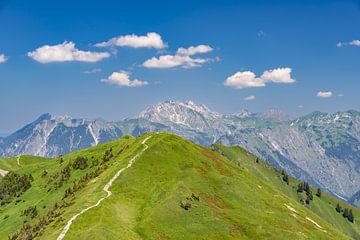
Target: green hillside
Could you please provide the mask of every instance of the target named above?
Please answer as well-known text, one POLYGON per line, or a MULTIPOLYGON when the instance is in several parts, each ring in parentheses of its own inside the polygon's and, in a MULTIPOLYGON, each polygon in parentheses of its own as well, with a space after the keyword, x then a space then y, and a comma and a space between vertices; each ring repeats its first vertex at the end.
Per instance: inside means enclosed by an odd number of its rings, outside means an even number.
MULTIPOLYGON (((62 235, 66 239, 343 239, 360 238, 360 227, 356 220, 360 213, 357 209, 352 209, 356 221, 352 223, 335 210, 337 200, 323 193, 320 198, 315 195, 316 190, 312 189, 314 196, 310 204, 303 205, 300 201, 305 193, 296 193, 298 183, 295 179, 289 178, 289 185, 284 182, 282 174, 254 156, 240 148, 228 148, 216 144, 211 150, 192 143, 177 136, 165 133, 148 133, 136 138, 126 136, 118 140, 80 151, 54 159, 47 159, 28 156, 0 159, 0 169, 11 172, 0 180, 0 185, 7 194, 1 195, 0 218, 0 239, 56 239, 62 235), (81 212, 74 220, 65 234, 61 234, 70 219, 81 212), (10 187, 5 183, 14 182, 12 178, 21 179, 23 183, 10 187)), ((351 208, 342 202, 342 208, 351 208)))

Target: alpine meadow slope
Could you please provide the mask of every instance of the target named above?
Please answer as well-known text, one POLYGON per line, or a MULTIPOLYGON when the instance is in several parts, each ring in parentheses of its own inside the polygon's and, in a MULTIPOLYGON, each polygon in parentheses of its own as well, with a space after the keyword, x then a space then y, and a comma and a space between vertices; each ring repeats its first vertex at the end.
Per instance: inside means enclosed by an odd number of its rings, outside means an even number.
POLYGON ((351 201, 353 195, 360 191, 360 113, 352 110, 330 114, 326 113, 314 112, 299 118, 294 118, 277 109, 271 109, 262 113, 254 113, 244 110, 234 114, 226 115, 211 110, 204 105, 198 105, 193 102, 165 101, 149 107, 135 118, 112 122, 108 122, 104 120, 74 119, 67 116, 53 116, 46 114, 18 131, 0 140, 0 156, 15 156, 19 154, 28 154, 40 156, 54 157, 112 140, 127 134, 138 136, 146 132, 168 132, 176 134, 201 145, 208 146, 214 143, 219 143, 230 146, 240 146, 260 156, 272 165, 279 169, 283 169, 292 176, 307 181, 313 185, 318 186, 340 198, 351 201))
POLYGON ((80 215, 74 220, 63 239, 239 239, 356 239, 360 237, 360 225, 357 220, 360 211, 324 193, 319 197, 314 195, 309 204, 301 203, 304 193, 297 193, 296 187, 300 182, 290 177, 286 183, 284 175, 254 155, 239 147, 230 148, 216 144, 209 149, 193 143, 178 136, 166 133, 146 133, 136 138, 127 135, 117 140, 55 158, 45 158, 29 156, 20 156, 18 165, 16 157, 0 159, 0 168, 10 172, 0 180, 0 186, 9 179, 10 174, 29 179, 30 187, 15 189, 16 194, 9 197, 0 205, 0 239, 57 239, 71 217, 92 206, 107 195, 103 190, 120 170, 124 169, 107 189, 113 193, 99 204, 80 215), (352 223, 335 210, 338 202, 343 209, 351 210, 356 218, 352 223))

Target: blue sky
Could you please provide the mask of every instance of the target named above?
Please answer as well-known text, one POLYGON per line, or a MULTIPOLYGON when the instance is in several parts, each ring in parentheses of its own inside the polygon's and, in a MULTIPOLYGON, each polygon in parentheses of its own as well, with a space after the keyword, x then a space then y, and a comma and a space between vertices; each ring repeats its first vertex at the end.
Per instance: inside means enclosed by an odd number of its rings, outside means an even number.
POLYGON ((33 120, 42 113, 65 114, 76 117, 101 118, 115 120, 133 116, 151 104, 168 99, 189 100, 208 105, 212 109, 222 113, 232 113, 244 109, 257 112, 276 107, 296 116, 315 110, 330 112, 360 108, 358 93, 360 88, 359 76, 360 36, 360 3, 355 1, 174 1, 138 1, 134 3, 118 1, 50 1, 35 1, 0 0, 0 22, 2 30, 0 34, 0 132, 10 132, 33 120))

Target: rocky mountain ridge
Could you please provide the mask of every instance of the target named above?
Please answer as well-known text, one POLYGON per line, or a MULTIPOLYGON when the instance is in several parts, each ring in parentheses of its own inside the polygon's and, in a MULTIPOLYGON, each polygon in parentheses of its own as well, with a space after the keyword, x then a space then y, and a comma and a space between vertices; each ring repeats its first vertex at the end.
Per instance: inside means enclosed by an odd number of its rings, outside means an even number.
POLYGON ((360 113, 353 110, 331 114, 316 112, 311 113, 299 118, 294 118, 278 110, 270 110, 263 113, 252 113, 246 110, 234 114, 226 115, 211 110, 204 105, 198 105, 193 102, 165 101, 149 107, 142 112, 137 117, 120 121, 110 122, 104 120, 74 119, 68 116, 53 116, 46 114, 14 133, 0 140, 0 156, 12 156, 22 154, 28 154, 53 157, 115 139, 126 134, 137 136, 148 131, 162 131, 174 133, 197 143, 208 146, 216 142, 230 146, 239 145, 260 156, 277 168, 281 169, 298 178, 306 180, 340 197, 347 199, 360 190, 360 113))

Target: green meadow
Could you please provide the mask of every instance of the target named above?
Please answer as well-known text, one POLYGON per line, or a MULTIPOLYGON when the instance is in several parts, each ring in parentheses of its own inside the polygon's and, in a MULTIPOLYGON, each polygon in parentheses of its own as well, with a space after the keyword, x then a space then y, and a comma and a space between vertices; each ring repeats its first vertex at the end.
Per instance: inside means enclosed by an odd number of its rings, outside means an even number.
POLYGON ((289 176, 288 183, 283 179, 284 173, 280 172, 252 154, 239 147, 226 147, 214 144, 211 148, 205 148, 171 134, 163 133, 147 133, 137 138, 127 136, 111 142, 52 159, 28 156, 0 159, 0 169, 13 172, 19 175, 32 174, 31 187, 13 197, 11 201, 0 206, 0 239, 57 239, 69 219, 82 210, 94 204, 107 194, 102 189, 118 171, 128 165, 129 160, 138 155, 133 165, 122 172, 110 188, 112 195, 104 200, 100 204, 81 215, 73 223, 63 239, 216 239, 360 239, 360 227, 357 220, 360 214, 358 210, 323 192, 320 197, 316 196, 316 189, 311 188, 313 198, 308 205, 302 201, 307 195, 297 192, 299 181, 289 176), (337 202, 344 208, 352 209, 356 220, 352 223, 335 210, 337 202), (146 146, 141 141, 151 136, 146 143, 148 147, 144 152, 140 153, 146 146), (34 217, 25 214, 36 207, 34 217))

